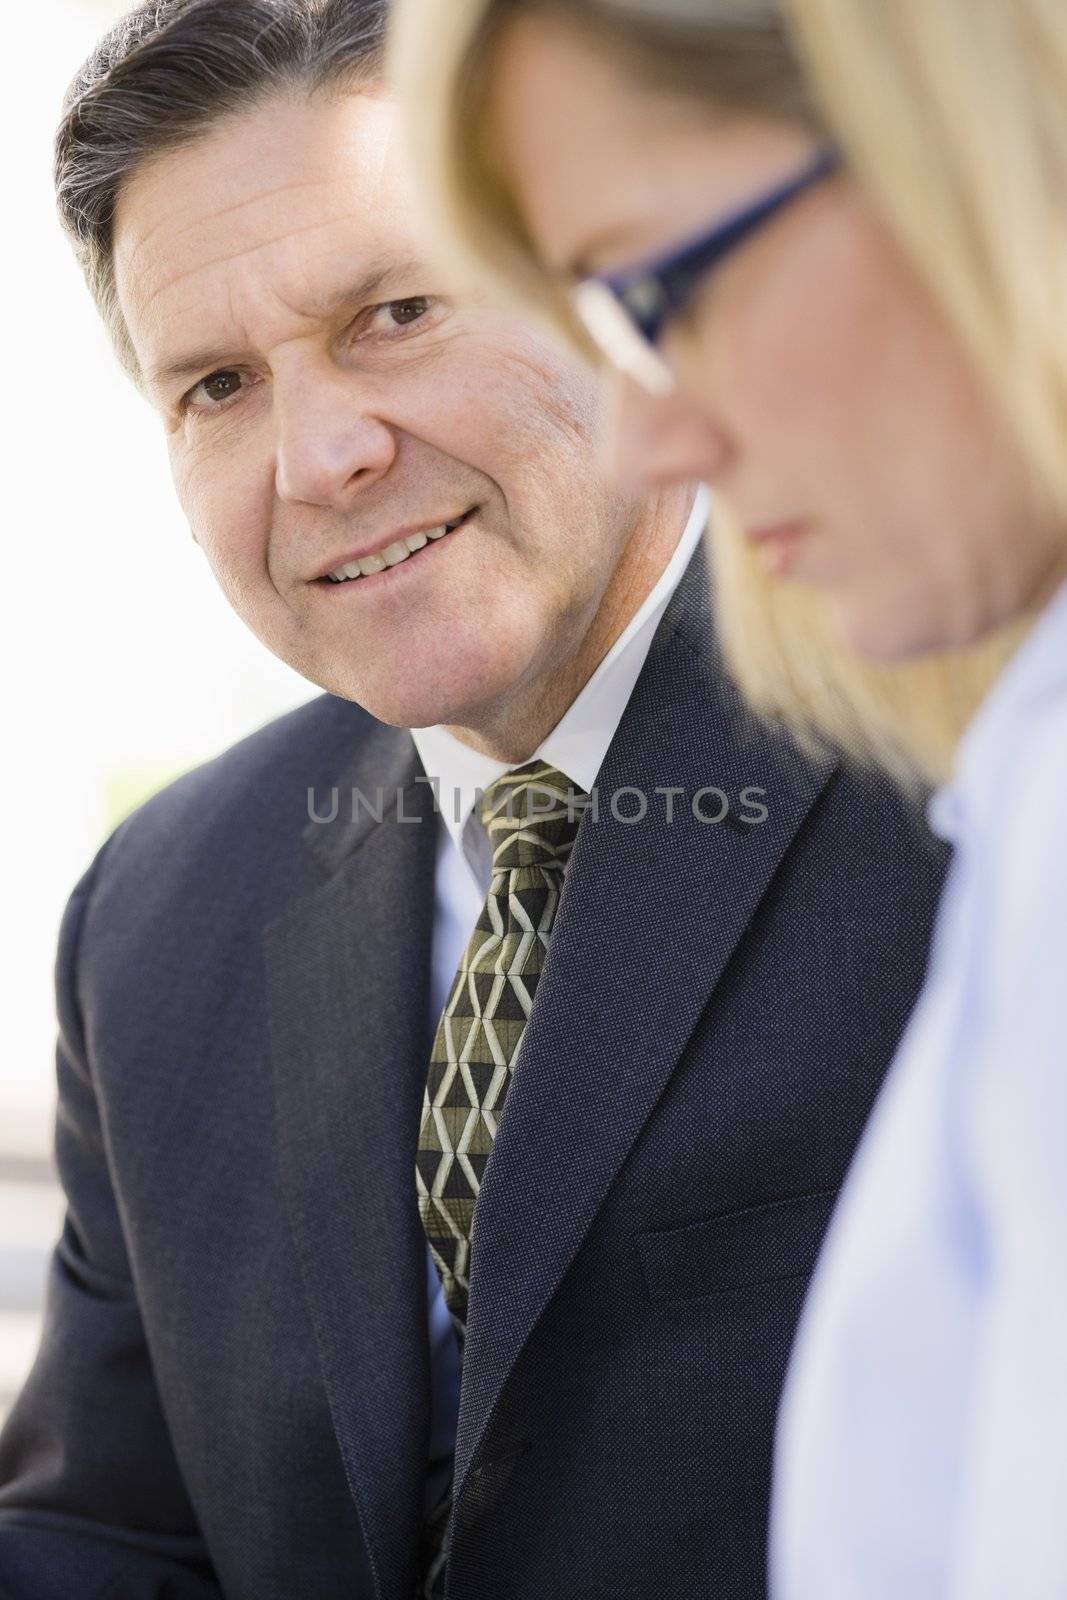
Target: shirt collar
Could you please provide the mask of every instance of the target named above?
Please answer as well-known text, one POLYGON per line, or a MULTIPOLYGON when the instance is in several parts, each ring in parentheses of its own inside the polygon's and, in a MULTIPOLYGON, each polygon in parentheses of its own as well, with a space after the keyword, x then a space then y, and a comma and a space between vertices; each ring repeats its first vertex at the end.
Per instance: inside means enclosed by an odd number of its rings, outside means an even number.
POLYGON ((980 815, 985 802, 998 796, 1006 757, 1006 742, 1024 729, 1033 709, 1050 696, 1067 694, 1067 583, 1063 584, 1039 616, 983 701, 959 744, 952 780, 934 793, 928 805, 928 819, 934 832, 949 843, 958 844, 966 828, 980 815))
MULTIPOLYGON (((691 513, 672 555, 653 589, 558 723, 529 759, 543 760, 562 771, 578 788, 590 791, 642 669, 659 622, 692 557, 708 519, 710 495, 703 485, 697 492, 691 513)), ((463 837, 478 796, 510 766, 470 748, 442 725, 410 730, 427 776, 436 781, 437 802, 452 840, 463 854, 463 837)))

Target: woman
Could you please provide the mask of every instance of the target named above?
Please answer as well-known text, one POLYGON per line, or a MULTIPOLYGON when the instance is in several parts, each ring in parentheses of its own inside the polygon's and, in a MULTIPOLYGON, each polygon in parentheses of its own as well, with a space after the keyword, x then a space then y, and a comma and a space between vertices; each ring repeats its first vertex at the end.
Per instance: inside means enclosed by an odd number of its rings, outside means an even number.
POLYGON ((723 625, 737 674, 756 703, 872 751, 890 747, 946 781, 930 809, 934 827, 957 847, 925 990, 852 1170, 802 1322, 779 1430, 771 1573, 779 1597, 1067 1595, 1067 1380, 1067 433, 1067 12, 1050 0, 795 0, 405 0, 394 55, 412 106, 417 160, 439 221, 477 262, 618 367, 616 458, 629 474, 706 476, 729 506, 736 531, 715 537, 723 625), (815 678, 800 665, 798 618, 874 668, 821 650, 815 678))

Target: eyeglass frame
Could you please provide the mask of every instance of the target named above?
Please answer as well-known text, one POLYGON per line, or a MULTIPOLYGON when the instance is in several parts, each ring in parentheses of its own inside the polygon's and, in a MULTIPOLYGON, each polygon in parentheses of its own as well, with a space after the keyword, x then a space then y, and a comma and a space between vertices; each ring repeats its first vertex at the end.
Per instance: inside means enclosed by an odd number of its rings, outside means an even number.
POLYGON ((571 287, 571 307, 594 344, 612 363, 654 393, 668 393, 675 381, 657 346, 667 322, 684 308, 702 279, 721 260, 799 195, 837 170, 841 163, 840 151, 826 144, 799 172, 711 227, 660 255, 620 272, 591 275, 571 287))

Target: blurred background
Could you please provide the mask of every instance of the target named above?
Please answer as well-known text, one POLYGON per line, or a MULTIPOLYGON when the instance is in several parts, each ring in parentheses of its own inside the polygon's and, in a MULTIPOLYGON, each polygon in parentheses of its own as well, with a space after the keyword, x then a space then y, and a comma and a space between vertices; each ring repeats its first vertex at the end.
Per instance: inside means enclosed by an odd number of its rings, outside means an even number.
POLYGON ((63 1217, 51 1159, 54 1100, 52 967, 56 934, 67 895, 116 821, 161 785, 317 691, 268 654, 228 609, 190 536, 170 487, 162 429, 115 363, 53 210, 50 145, 65 87, 99 35, 129 6, 108 0, 35 0, 13 8, 7 22, 8 64, 2 110, 8 204, 0 317, 8 363, 0 432, 8 499, 4 540, 8 600, 0 640, 6 758, 0 791, 4 919, 0 933, 4 1023, 0 1068, 0 1418, 6 1413, 36 1350, 46 1260, 63 1217))

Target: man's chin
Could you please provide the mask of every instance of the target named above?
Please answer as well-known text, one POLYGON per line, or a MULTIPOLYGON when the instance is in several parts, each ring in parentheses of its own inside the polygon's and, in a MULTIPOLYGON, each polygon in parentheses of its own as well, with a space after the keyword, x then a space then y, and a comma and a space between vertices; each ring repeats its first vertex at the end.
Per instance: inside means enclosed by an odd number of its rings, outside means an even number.
POLYGON ((474 730, 498 728, 507 718, 517 696, 536 674, 539 638, 532 629, 528 637, 511 630, 504 639, 494 638, 489 627, 472 627, 460 617, 443 636, 438 632, 428 641, 415 632, 399 646, 394 639, 375 652, 361 650, 355 659, 323 648, 299 658, 290 653, 289 664, 331 694, 352 701, 381 722, 398 728, 457 727, 474 730))
POLYGON ((438 688, 433 693, 417 690, 402 690, 396 685, 384 686, 332 682, 321 685, 331 693, 354 702, 382 723, 401 728, 421 728, 439 725, 466 726, 476 723, 485 710, 484 700, 468 695, 455 694, 443 695, 438 688))

